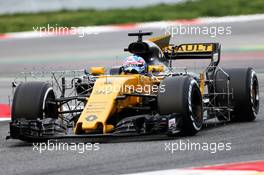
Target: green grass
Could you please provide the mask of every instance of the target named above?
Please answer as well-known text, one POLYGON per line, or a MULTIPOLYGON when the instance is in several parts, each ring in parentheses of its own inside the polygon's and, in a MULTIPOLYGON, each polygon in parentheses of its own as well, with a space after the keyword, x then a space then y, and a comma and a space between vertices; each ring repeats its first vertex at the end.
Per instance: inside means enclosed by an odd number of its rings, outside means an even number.
POLYGON ((75 11, 64 11, 33 14, 24 14, 4 15, 0 16, 0 33, 22 31, 29 31, 33 30, 33 27, 37 27, 47 26, 47 24, 67 27, 71 27, 95 25, 115 24, 151 21, 167 20, 180 19, 188 19, 206 16, 221 16, 232 15, 249 14, 264 13, 264 0, 225 0, 221 1, 205 0, 196 0, 194 1, 188 1, 184 3, 172 5, 168 5, 162 4, 144 8, 140 8, 118 9, 97 11, 92 9, 75 11))

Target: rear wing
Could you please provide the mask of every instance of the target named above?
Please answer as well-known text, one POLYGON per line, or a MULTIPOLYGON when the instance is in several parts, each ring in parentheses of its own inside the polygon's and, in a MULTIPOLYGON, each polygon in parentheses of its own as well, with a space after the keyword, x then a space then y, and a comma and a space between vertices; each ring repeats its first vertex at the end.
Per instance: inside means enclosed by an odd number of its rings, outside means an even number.
POLYGON ((170 60, 189 59, 211 59, 211 60, 214 64, 212 65, 217 66, 220 60, 221 45, 218 43, 191 43, 189 44, 183 44, 176 46, 169 46, 164 48, 163 51, 166 58, 170 60))

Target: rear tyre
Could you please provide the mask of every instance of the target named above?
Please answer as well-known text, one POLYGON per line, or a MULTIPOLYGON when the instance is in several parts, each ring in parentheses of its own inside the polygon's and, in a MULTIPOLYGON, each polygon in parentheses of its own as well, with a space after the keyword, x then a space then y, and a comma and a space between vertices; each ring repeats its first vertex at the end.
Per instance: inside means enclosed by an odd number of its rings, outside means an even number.
POLYGON ((28 120, 33 120, 47 118, 58 118, 58 109, 56 103, 47 103, 48 101, 50 102, 54 102, 55 98, 55 94, 50 84, 43 82, 27 82, 25 83, 21 83, 16 89, 14 96, 12 107, 12 121, 22 118, 28 120))
POLYGON ((203 121, 202 96, 200 90, 196 81, 192 78, 188 76, 181 76, 177 77, 170 77, 166 78, 162 81, 160 85, 160 89, 158 95, 158 110, 159 114, 164 115, 172 114, 174 113, 182 115, 182 120, 178 123, 181 134, 186 135, 190 135, 188 136, 194 135, 201 130, 203 121))
MULTIPOLYGON (((231 114, 232 114, 232 116, 231 120, 234 121, 242 122, 247 121, 253 121, 255 120, 259 110, 259 86, 257 77, 255 71, 251 68, 238 68, 234 69, 225 69, 224 71, 229 75, 230 81, 230 87, 231 93, 233 90, 233 97, 231 101, 233 106, 234 110, 231 114)), ((227 80, 225 80, 225 81, 221 83, 221 81, 216 81, 216 92, 226 92, 226 88, 224 84, 225 84, 227 80)), ((216 74, 216 80, 223 79, 224 75, 220 70, 216 74)), ((217 103, 223 103, 221 98, 219 98, 217 103)))

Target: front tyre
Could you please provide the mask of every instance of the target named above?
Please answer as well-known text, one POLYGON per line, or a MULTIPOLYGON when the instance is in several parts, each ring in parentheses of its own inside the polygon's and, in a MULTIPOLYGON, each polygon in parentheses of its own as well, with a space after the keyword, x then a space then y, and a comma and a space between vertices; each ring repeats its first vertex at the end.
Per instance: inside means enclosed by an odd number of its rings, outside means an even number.
POLYGON ((16 89, 13 100, 12 109, 12 121, 23 118, 24 119, 29 120, 33 120, 47 118, 58 118, 58 109, 56 103, 54 102, 55 98, 55 94, 50 84, 43 82, 24 82, 26 83, 21 83, 16 89))

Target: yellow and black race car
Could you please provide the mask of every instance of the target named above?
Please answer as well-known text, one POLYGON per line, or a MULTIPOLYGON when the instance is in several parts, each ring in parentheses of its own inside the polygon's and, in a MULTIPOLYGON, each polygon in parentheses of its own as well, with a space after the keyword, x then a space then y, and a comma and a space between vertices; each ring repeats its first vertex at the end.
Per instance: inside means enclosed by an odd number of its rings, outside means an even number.
POLYGON ((10 124, 10 134, 9 138, 29 141, 50 139, 54 138, 81 137, 88 138, 106 136, 164 134, 171 136, 176 135, 194 135, 201 130, 204 121, 209 119, 216 118, 222 121, 253 121, 258 113, 259 107, 259 88, 258 81, 255 71, 251 68, 222 69, 218 66, 220 59, 220 43, 197 43, 177 45, 170 45, 170 35, 151 38, 145 41, 141 40, 144 35, 151 35, 152 32, 140 32, 138 33, 129 33, 129 36, 137 36, 138 40, 130 44, 125 50, 144 59, 148 68, 142 73, 129 73, 125 71, 123 66, 113 67, 107 73, 104 67, 92 67, 83 75, 72 74, 69 81, 66 72, 51 72, 52 80, 15 82, 13 84, 15 91, 12 104, 12 120, 10 124), (187 72, 176 72, 171 65, 172 60, 179 59, 207 59, 211 61, 208 67, 197 76, 187 72))

